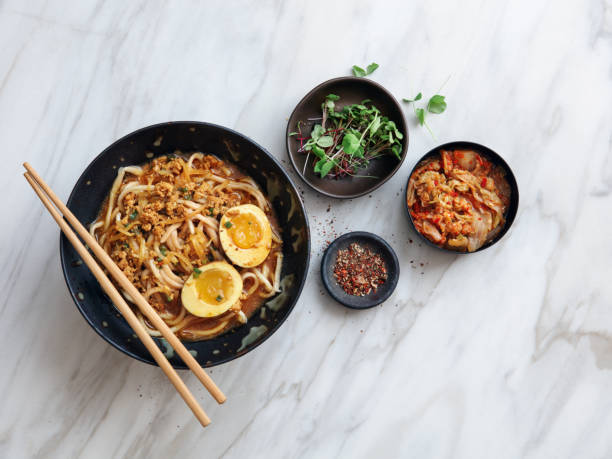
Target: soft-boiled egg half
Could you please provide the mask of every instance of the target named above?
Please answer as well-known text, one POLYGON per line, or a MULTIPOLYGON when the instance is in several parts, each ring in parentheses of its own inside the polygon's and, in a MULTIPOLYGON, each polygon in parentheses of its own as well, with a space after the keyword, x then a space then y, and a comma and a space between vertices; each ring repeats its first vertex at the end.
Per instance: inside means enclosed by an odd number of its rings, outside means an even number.
POLYGON ((193 315, 201 317, 214 317, 224 313, 229 309, 239 300, 243 286, 242 278, 236 269, 228 263, 219 261, 210 263, 195 269, 182 288, 181 298, 183 306, 193 315))
POLYGON ((250 204, 245 204, 228 209, 220 221, 219 233, 221 244, 226 255, 235 264, 242 267, 253 267, 262 263, 270 253, 272 234, 270 223, 264 212, 257 206, 250 204))

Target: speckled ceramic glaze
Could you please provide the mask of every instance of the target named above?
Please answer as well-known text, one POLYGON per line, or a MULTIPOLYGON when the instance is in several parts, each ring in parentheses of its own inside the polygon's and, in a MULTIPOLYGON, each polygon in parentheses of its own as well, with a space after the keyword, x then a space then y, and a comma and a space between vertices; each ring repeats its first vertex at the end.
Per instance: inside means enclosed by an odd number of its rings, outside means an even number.
MULTIPOLYGON (((211 340, 184 343, 202 366, 209 367, 231 360, 245 354, 260 344, 277 330, 293 309, 304 285, 309 262, 310 236, 306 212, 293 183, 276 160, 259 145, 239 133, 217 125, 198 122, 169 122, 140 129, 115 142, 94 159, 78 180, 66 204, 85 226, 94 221, 120 166, 146 163, 153 157, 178 150, 186 153, 197 151, 213 154, 238 166, 258 183, 274 207, 282 230, 284 262, 281 277, 281 292, 266 302, 247 323, 211 340)), ((148 363, 155 364, 149 353, 101 289, 93 276, 63 235, 60 241, 61 262, 68 288, 78 308, 95 331, 116 348, 130 356, 148 363)), ((163 339, 154 338, 175 368, 185 368, 184 364, 163 339)))

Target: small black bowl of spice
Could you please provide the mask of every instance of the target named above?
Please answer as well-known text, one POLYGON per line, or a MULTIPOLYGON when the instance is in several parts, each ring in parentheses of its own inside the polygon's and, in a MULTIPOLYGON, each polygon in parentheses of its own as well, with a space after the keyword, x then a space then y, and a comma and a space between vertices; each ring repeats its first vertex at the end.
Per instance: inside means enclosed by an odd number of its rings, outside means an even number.
POLYGON ((367 232, 351 232, 341 236, 331 243, 323 255, 321 266, 321 274, 323 283, 329 294, 337 301, 347 307, 357 309, 365 309, 381 304, 392 294, 397 285, 399 277, 399 264, 396 254, 388 243, 377 235, 367 232))

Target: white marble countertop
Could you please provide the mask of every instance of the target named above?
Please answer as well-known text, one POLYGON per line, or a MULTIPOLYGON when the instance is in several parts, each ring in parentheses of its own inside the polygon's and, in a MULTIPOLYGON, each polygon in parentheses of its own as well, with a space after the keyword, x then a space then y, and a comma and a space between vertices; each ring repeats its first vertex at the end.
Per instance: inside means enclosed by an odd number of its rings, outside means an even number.
POLYGON ((612 0, 483 2, 476 0, 457 2, 292 2, 34 1, 0 0, 0 136, 4 142, 0 175, 2 214, 0 341, 0 457, 312 457, 603 458, 612 456, 612 241, 612 0), (397 175, 369 197, 342 202, 321 198, 301 183, 312 229, 313 245, 310 276, 294 312, 275 335, 249 355, 209 371, 228 396, 227 404, 218 407, 190 373, 181 373, 214 421, 203 431, 159 369, 134 361, 109 346, 86 324, 70 299, 59 266, 58 231, 21 176, 20 161, 29 160, 65 199, 79 174, 95 155, 116 139, 140 127, 167 120, 205 120, 240 130, 286 161, 284 138, 286 119, 299 99, 321 80, 348 74, 351 64, 380 63, 373 77, 399 97, 434 93, 446 79, 447 113, 429 118, 435 139, 411 120, 408 158, 397 175), (410 168, 428 149, 450 140, 472 140, 489 146, 507 159, 519 182, 521 202, 515 225, 495 247, 471 256, 449 256, 418 244, 408 225, 401 195, 410 168), (346 311, 322 293, 318 266, 327 231, 368 230, 387 238, 401 259, 401 281, 395 293, 383 306, 361 312, 346 311))

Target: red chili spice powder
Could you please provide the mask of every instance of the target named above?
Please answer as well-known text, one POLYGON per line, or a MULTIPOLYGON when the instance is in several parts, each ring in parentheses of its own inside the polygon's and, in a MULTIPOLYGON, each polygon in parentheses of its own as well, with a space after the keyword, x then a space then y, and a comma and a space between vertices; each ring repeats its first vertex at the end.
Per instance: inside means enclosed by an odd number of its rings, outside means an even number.
POLYGON ((362 246, 355 242, 350 244, 348 248, 339 250, 334 267, 334 276, 337 282, 343 289, 348 294, 356 296, 364 296, 372 292, 376 292, 377 288, 387 280, 387 269, 384 260, 381 255, 366 247, 362 246))

